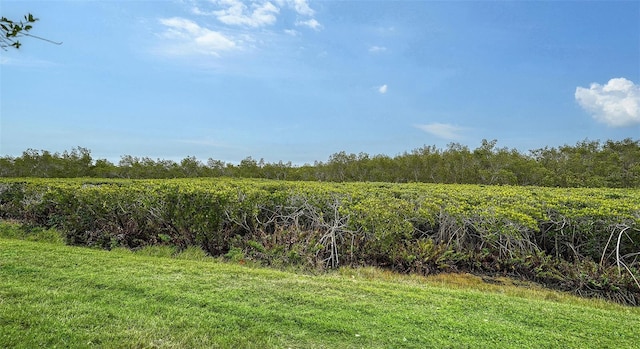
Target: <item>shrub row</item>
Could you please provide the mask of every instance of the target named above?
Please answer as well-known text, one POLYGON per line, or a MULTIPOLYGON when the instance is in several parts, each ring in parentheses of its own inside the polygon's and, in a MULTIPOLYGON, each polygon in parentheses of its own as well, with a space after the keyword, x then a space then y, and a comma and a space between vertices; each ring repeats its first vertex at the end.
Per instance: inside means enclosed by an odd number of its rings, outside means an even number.
POLYGON ((149 245, 165 244, 185 248, 198 245, 214 257, 224 255, 255 260, 272 265, 301 265, 306 267, 333 268, 343 265, 373 265, 404 272, 431 273, 443 271, 463 271, 518 276, 584 295, 604 297, 628 304, 640 304, 638 261, 640 246, 640 191, 624 189, 560 189, 529 187, 419 184, 286 182, 263 180, 218 178, 214 179, 144 180, 46 179, 0 179, 0 218, 21 220, 45 227, 56 227, 66 233, 67 243, 105 248, 125 247, 134 249, 149 245))

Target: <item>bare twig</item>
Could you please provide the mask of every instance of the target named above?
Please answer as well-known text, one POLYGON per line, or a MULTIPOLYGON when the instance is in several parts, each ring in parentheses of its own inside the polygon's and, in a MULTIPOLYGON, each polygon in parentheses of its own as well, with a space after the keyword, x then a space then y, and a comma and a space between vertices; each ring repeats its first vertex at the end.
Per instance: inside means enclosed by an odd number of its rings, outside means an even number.
POLYGON ((310 218, 313 229, 324 232, 319 240, 319 244, 324 246, 326 252, 328 249, 328 256, 323 261, 326 267, 337 268, 340 263, 340 258, 338 248, 339 240, 344 239, 344 234, 350 231, 347 228, 350 217, 349 215, 341 215, 339 209, 341 205, 339 199, 335 198, 333 202, 329 205, 332 210, 330 217, 326 220, 322 212, 319 212, 317 208, 312 205, 306 199, 303 205, 306 216, 310 218))
POLYGON ((620 245, 622 236, 624 232, 630 228, 629 226, 625 226, 620 232, 618 236, 616 248, 616 259, 618 267, 618 271, 620 275, 620 266, 621 262, 620 255, 620 245))
POLYGON ((33 38, 37 39, 57 45, 62 45, 62 42, 60 42, 52 41, 52 40, 37 36, 32 34, 26 33, 21 33, 21 35, 29 37, 33 37, 33 38))
POLYGON ((607 242, 603 250, 602 256, 600 262, 601 267, 603 264, 606 252, 615 232, 615 229, 612 229, 611 233, 607 242))
POLYGON ((628 272, 634 281, 635 283, 638 287, 640 290, 640 284, 637 279, 636 279, 634 275, 627 265, 623 262, 621 262, 621 263, 628 272))

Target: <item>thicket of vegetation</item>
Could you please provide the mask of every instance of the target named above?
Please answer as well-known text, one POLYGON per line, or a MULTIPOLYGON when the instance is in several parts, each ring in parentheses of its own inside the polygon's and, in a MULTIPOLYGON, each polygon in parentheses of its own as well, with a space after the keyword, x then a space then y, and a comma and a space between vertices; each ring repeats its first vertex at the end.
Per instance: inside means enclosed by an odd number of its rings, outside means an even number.
POLYGON ((429 274, 444 271, 467 271, 475 273, 518 276, 581 295, 603 297, 629 304, 640 305, 640 191, 633 189, 554 188, 433 184, 353 183, 330 183, 218 178, 213 179, 138 180, 50 179, 0 179, 0 219, 15 219, 46 227, 55 227, 65 232, 67 243, 105 248, 124 247, 135 249, 151 245, 171 245, 183 250, 197 245, 211 255, 240 260, 249 259, 276 266, 293 265, 317 268, 370 265, 406 272, 429 274))
POLYGON ((541 148, 524 154, 514 149, 498 148, 496 141, 483 141, 479 147, 472 150, 460 144, 451 144, 445 149, 439 149, 434 146, 426 146, 392 157, 386 155, 350 154, 343 152, 334 154, 325 162, 316 162, 312 165, 295 166, 288 162, 268 163, 248 157, 236 164, 228 163, 210 158, 204 163, 193 157, 188 157, 179 162, 143 157, 123 156, 117 165, 103 159, 94 160, 89 149, 79 147, 61 154, 42 150, 28 150, 18 157, 0 157, 0 177, 50 177, 151 178, 219 177, 265 178, 269 179, 344 182, 352 181, 445 183, 494 185, 498 184, 564 187, 607 187, 640 188, 640 140, 625 139, 621 141, 584 141, 572 146, 567 145, 556 148, 541 148))

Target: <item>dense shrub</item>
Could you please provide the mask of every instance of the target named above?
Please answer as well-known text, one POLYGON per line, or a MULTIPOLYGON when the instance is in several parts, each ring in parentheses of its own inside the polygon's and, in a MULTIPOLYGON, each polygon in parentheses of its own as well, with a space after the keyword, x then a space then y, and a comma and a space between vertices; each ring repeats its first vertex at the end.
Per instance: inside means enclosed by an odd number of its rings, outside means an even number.
POLYGON ((20 220, 65 231, 68 244, 95 246, 103 248, 125 247, 134 249, 157 245, 170 245, 182 250, 197 245, 213 256, 231 256, 279 266, 294 265, 317 268, 334 268, 343 265, 373 265, 404 272, 431 273, 443 271, 460 271, 518 276, 588 296, 599 296, 631 304, 639 304, 638 261, 640 246, 640 191, 620 189, 557 189, 532 187, 415 184, 291 182, 223 178, 217 179, 161 180, 0 180, 0 217, 20 220))

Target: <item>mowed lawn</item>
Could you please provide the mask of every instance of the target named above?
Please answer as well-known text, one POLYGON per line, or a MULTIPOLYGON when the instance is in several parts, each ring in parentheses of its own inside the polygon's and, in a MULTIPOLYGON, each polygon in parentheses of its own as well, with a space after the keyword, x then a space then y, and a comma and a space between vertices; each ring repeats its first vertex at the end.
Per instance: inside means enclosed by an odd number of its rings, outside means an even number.
POLYGON ((448 284, 447 278, 431 279, 397 276, 369 269, 351 269, 320 275, 278 271, 202 258, 198 260, 149 256, 125 251, 103 251, 47 243, 1 238, 0 243, 0 348, 9 348, 289 348, 640 348, 640 309, 562 295, 554 292, 494 285, 481 287, 448 284))

